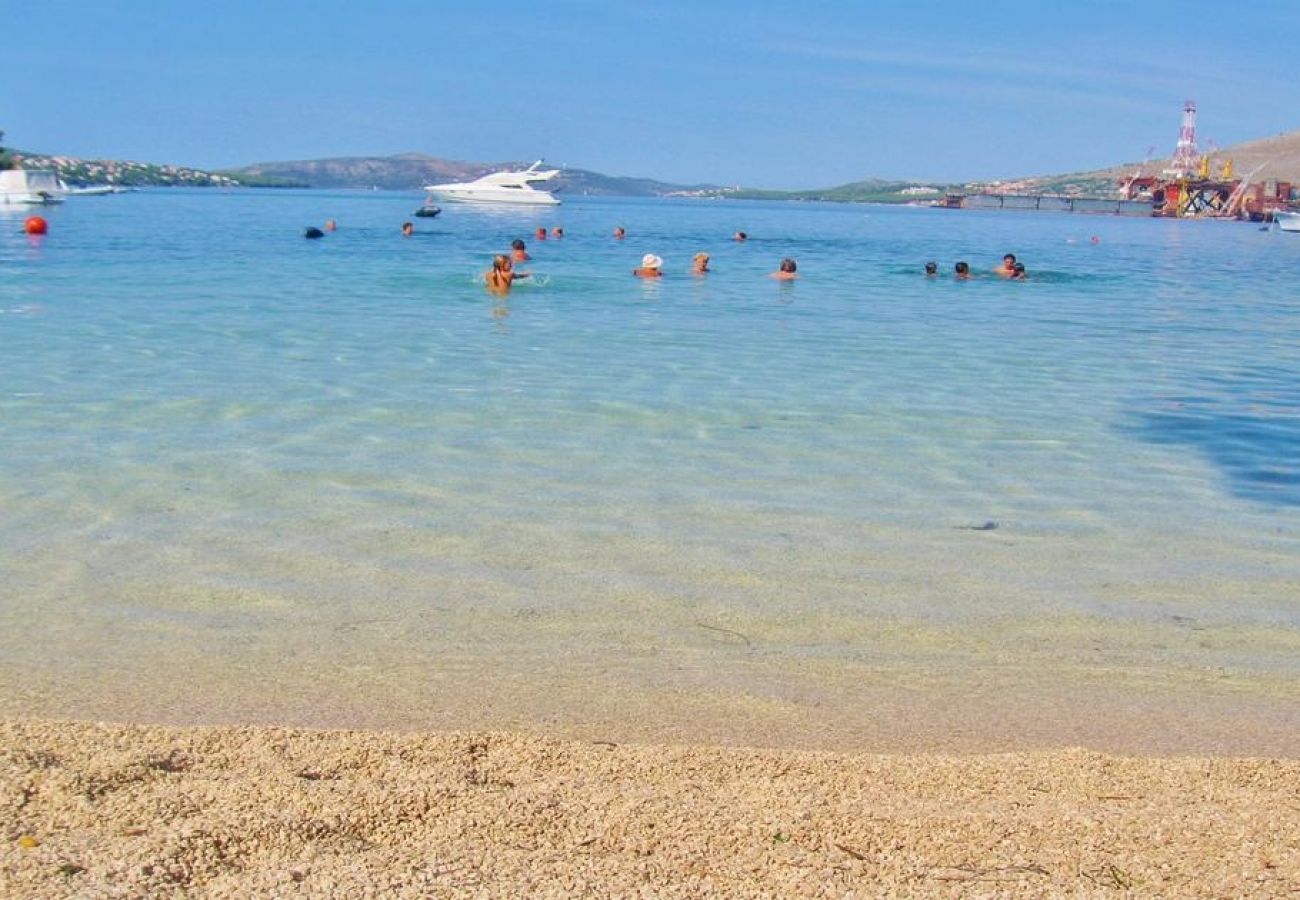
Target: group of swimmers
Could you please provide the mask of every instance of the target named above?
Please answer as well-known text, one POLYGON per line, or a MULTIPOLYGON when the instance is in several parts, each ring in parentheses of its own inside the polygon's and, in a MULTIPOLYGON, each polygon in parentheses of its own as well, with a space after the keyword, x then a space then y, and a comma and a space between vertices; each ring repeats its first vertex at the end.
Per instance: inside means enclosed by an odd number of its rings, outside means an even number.
MULTIPOLYGON (((1009 253, 1004 255, 1002 263, 992 271, 994 275, 1010 280, 1027 280, 1026 268, 1023 263, 1019 262, 1014 254, 1009 253)), ((954 272, 957 280, 968 280, 973 277, 968 262, 960 261, 954 265, 954 272)), ((933 261, 925 263, 924 269, 926 277, 938 277, 938 264, 933 261)))
MULTIPOLYGON (((531 277, 530 273, 515 271, 514 264, 531 259, 523 239, 516 239, 512 241, 510 254, 499 254, 494 257, 492 267, 484 276, 486 287, 495 293, 501 294, 508 293, 514 281, 531 277)), ((632 274, 637 278, 652 279, 663 277, 663 258, 653 253, 646 253, 642 258, 640 265, 632 270, 632 274)), ((781 281, 792 281, 797 279, 797 261, 787 257, 780 261, 777 271, 771 273, 769 277, 781 281)), ((693 256, 691 274, 702 277, 710 272, 710 255, 705 252, 698 252, 693 256)), ((613 237, 618 241, 626 238, 626 230, 618 225, 613 231, 613 237)), ((539 226, 534 235, 537 240, 546 240, 549 232, 539 226)), ((749 236, 744 232, 737 231, 731 239, 737 242, 745 242, 749 236)), ((562 238, 564 233, 562 228, 557 227, 550 230, 550 238, 562 238)), ((403 232, 408 233, 404 225, 403 232)))

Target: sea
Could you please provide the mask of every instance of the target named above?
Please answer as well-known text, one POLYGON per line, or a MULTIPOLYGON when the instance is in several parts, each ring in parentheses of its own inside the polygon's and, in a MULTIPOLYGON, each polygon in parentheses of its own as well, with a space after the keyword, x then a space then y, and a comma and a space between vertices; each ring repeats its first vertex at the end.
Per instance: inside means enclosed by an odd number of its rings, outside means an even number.
POLYGON ((0 217, 0 716, 409 730, 498 729, 598 740, 904 751, 1082 746, 1136 753, 1295 753, 1300 725, 1300 238, 1245 223, 813 203, 571 197, 548 209, 447 206, 437 219, 412 219, 419 193, 173 189, 77 198, 45 211, 47 236, 23 234, 24 211, 0 217), (527 241, 530 277, 503 298, 485 291, 482 274, 516 237, 527 241), (991 273, 1009 251, 1027 265, 1029 280, 1011 283, 991 273), (665 259, 661 280, 631 276, 645 252, 665 259), (798 261, 796 282, 769 278, 784 257, 798 261), (338 230, 308 241, 302 231, 334 219, 338 230), (689 273, 698 251, 712 254, 709 275, 689 273), (535 229, 559 227, 564 238, 535 240, 535 229), (951 275, 960 259, 976 274, 966 282, 951 275))

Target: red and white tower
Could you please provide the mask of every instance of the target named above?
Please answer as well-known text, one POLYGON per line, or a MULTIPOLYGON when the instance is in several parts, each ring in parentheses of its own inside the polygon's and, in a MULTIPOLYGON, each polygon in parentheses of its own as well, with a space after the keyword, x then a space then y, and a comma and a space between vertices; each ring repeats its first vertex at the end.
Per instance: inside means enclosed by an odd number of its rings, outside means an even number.
POLYGON ((1182 177, 1190 175, 1196 171, 1199 160, 1195 134, 1196 103, 1192 100, 1187 100, 1184 107, 1178 142, 1169 167, 1165 174, 1175 177, 1182 177))

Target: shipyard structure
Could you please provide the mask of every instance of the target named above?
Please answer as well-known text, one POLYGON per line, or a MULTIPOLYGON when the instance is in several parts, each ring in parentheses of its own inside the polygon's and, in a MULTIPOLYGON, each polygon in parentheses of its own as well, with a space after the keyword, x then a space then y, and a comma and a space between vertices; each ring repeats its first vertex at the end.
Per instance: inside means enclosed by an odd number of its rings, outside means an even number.
POLYGON ((1189 100, 1184 105, 1178 141, 1168 166, 1156 174, 1146 174, 1143 167, 1120 181, 1116 194, 1109 197, 1082 197, 1045 194, 1035 195, 998 192, 950 194, 934 205, 950 208, 1005 209, 1106 213, 1123 215, 1198 218, 1245 219, 1270 222, 1276 214, 1300 210, 1300 187, 1292 182, 1266 178, 1267 161, 1244 175, 1236 173, 1231 157, 1215 161, 1213 152, 1201 153, 1196 140, 1196 103, 1189 100))

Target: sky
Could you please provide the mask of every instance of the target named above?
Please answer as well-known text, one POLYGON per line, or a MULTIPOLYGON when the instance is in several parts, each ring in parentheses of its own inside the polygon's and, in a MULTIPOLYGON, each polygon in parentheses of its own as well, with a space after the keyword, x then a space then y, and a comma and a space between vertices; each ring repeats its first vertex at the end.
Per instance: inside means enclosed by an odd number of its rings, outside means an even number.
POLYGON ((779 188, 822 187, 873 177, 956 182, 1088 170, 1172 152, 1184 100, 1197 100, 1199 137, 1221 146, 1300 129, 1300 53, 1278 51, 1300 35, 1300 0, 1249 0, 1242 4, 1121 0, 938 2, 631 2, 575 0, 486 4, 431 0, 205 2, 0 0, 5 37, 0 59, 0 124, 8 145, 37 152, 222 168, 267 161, 414 152, 470 161, 528 160, 677 182, 779 188))

